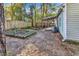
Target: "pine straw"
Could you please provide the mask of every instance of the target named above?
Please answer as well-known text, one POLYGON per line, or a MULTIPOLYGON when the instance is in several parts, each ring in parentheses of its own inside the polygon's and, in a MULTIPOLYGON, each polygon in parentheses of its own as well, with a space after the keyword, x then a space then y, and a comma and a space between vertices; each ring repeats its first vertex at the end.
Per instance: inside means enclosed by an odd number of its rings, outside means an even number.
POLYGON ((39 48, 36 48, 38 47, 33 44, 28 44, 25 48, 25 49, 20 52, 22 53, 17 55, 22 56, 43 56, 43 55, 47 56, 48 54, 44 51, 40 51, 39 48))

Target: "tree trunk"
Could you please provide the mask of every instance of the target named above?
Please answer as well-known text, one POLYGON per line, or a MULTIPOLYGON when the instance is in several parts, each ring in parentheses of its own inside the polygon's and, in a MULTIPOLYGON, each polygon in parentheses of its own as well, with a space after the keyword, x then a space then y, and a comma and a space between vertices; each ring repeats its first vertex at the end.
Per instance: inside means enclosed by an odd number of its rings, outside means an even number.
POLYGON ((32 17, 32 28, 33 26, 33 15, 32 17))
POLYGON ((45 13, 47 17, 48 11, 48 4, 46 2, 45 6, 46 5, 45 13))
POLYGON ((20 12, 21 16, 20 20, 23 20, 23 8, 22 10, 23 6, 22 8, 23 4, 21 2, 20 12))
MULTIPOLYGON (((43 3, 42 6, 42 18, 46 17, 45 16, 45 3, 43 3)), ((43 19, 41 22, 42 27, 43 29, 43 19)))
POLYGON ((43 16, 44 18, 45 12, 45 4, 44 2, 42 8, 43 12, 42 10, 43 16))
POLYGON ((6 42, 3 32, 4 34, 4 27, 5 29, 4 24, 5 23, 4 16, 4 10, 3 5, 4 4, 0 3, 0 44, 1 52, 0 50, 1 54, 2 55, 6 55, 6 42))
POLYGON ((12 12, 11 16, 11 20, 13 20, 13 14, 12 16, 13 12, 13 6, 11 2, 11 14, 12 12))
POLYGON ((35 6, 35 28, 37 26, 36 21, 37 18, 36 17, 37 12, 36 7, 36 3, 35 6))
POLYGON ((30 9, 31 15, 31 20, 32 18, 31 24, 33 28, 33 9, 32 8, 30 9))

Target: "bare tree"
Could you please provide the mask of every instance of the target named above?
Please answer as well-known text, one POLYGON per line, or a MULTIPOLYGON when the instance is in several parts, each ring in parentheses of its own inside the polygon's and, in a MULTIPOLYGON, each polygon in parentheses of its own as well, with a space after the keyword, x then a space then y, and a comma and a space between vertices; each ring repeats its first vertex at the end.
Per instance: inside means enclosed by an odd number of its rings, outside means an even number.
POLYGON ((5 29, 4 24, 5 23, 4 16, 4 10, 3 5, 4 4, 0 3, 0 45, 1 51, 0 51, 2 55, 6 55, 6 42, 3 32, 4 34, 4 27, 5 29))

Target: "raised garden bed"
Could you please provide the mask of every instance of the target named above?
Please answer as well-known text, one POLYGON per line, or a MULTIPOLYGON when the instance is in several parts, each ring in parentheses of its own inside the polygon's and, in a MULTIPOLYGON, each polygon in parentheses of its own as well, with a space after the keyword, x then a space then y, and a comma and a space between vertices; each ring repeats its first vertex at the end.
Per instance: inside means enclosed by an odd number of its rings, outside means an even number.
POLYGON ((25 38, 30 36, 36 33, 36 31, 35 30, 27 29, 8 29, 10 30, 6 30, 5 33, 6 36, 10 36, 20 38, 25 38))

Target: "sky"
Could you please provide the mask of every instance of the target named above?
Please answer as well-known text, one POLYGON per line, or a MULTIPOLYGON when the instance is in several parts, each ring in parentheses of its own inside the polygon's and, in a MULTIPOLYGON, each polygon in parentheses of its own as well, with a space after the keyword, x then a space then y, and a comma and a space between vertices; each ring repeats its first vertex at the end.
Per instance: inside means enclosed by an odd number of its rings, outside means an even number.
MULTIPOLYGON (((36 3, 27 3, 26 4, 26 8, 29 8, 29 5, 34 4, 36 3)), ((10 3, 4 3, 4 6, 8 6, 12 4, 10 3)), ((40 7, 42 3, 37 3, 36 2, 37 7, 40 7)), ((62 4, 63 3, 54 3, 58 6, 62 4)), ((52 2, 52 4, 53 4, 53 3, 52 2)))
MULTIPOLYGON (((29 12, 30 10, 30 5, 33 5, 31 3, 27 3, 26 6, 26 12, 29 12)), ((36 3, 36 7, 39 8, 41 7, 41 3, 36 3)))
MULTIPOLYGON (((29 6, 33 3, 27 3, 26 6, 26 12, 31 12, 28 10, 30 10, 29 6)), ((42 3, 36 3, 36 7, 39 9, 40 8, 42 3)), ((56 6, 59 6, 63 3, 56 3, 56 6)))

